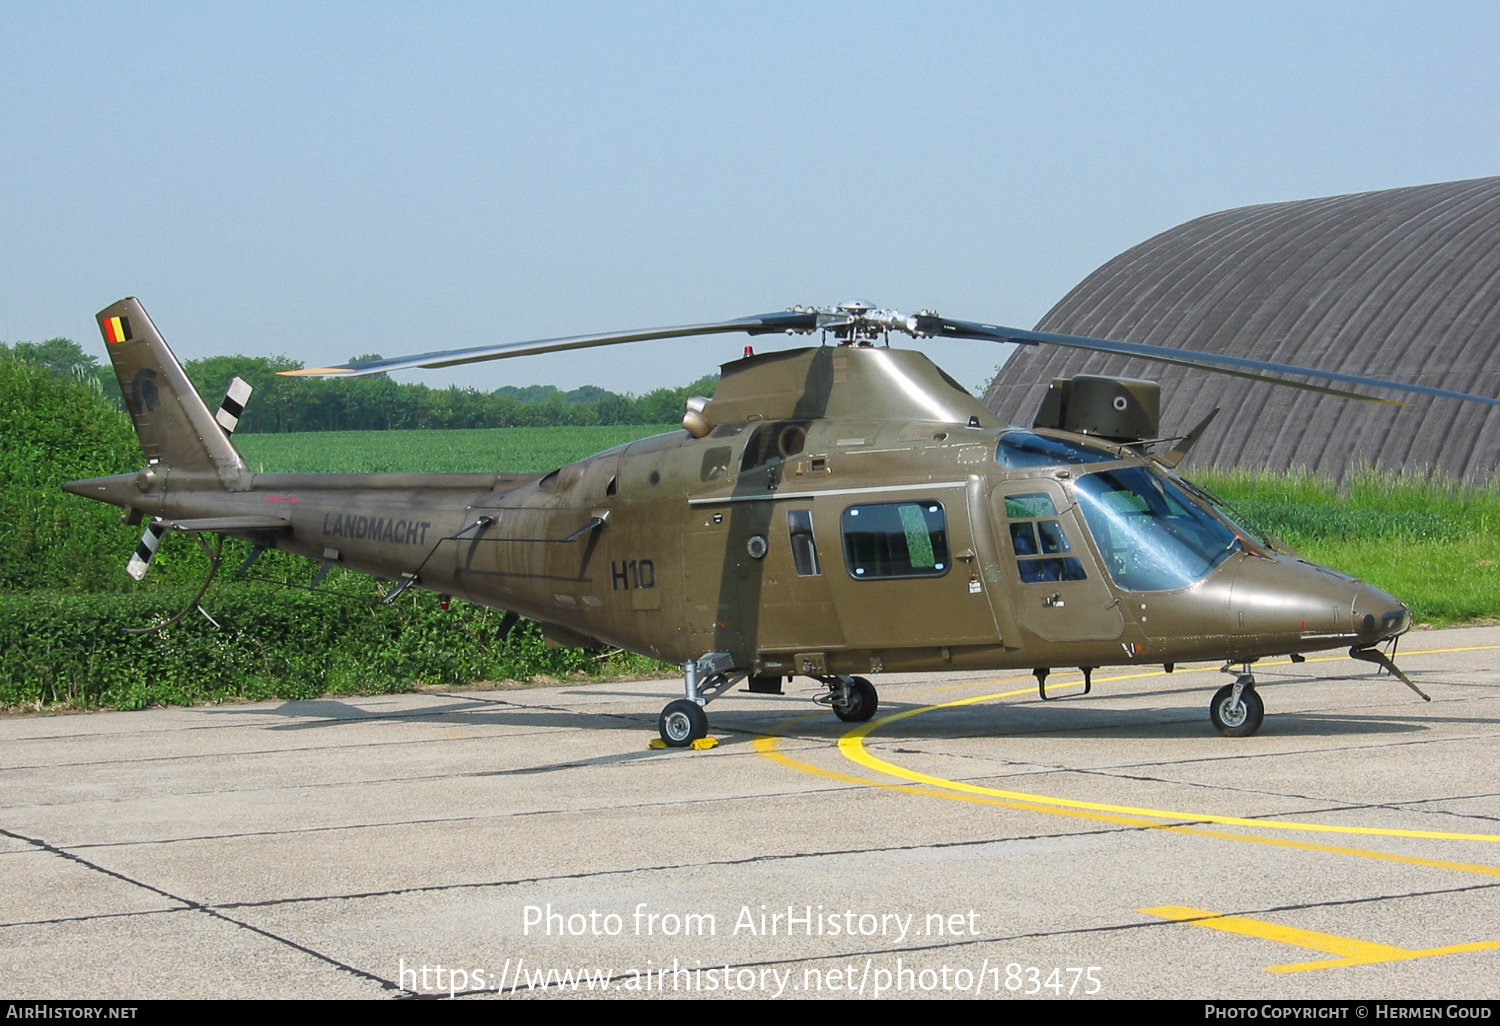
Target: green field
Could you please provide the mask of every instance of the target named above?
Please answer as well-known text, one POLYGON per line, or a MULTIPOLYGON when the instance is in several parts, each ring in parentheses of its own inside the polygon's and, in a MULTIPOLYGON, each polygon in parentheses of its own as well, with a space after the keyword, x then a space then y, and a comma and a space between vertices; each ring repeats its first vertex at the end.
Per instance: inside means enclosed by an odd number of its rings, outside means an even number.
POLYGON ((1201 473, 1194 478, 1227 500, 1248 525, 1277 536, 1307 559, 1359 576, 1409 604, 1417 623, 1437 626, 1500 619, 1500 488, 1477 489, 1416 479, 1366 475, 1341 488, 1329 482, 1305 475, 1276 475, 1242 472, 1233 474, 1201 473))
POLYGON ((493 429, 286 433, 236 436, 234 442, 254 471, 273 473, 350 472, 525 472, 546 471, 614 446, 674 429, 673 425, 566 427, 525 427, 493 429))

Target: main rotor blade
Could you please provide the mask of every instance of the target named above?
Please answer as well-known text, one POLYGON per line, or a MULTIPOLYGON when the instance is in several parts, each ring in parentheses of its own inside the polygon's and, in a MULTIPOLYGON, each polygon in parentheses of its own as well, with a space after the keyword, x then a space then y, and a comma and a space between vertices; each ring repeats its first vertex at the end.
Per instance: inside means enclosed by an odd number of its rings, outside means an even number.
POLYGON ((741 332, 752 335, 775 333, 808 333, 846 326, 846 333, 865 341, 882 332, 898 331, 917 337, 959 338, 1033 345, 1041 343, 1122 355, 1213 372, 1361 401, 1399 404, 1393 400, 1272 375, 1288 374, 1369 387, 1484 403, 1500 408, 1500 399, 1428 386, 1217 353, 1005 327, 991 324, 953 320, 926 311, 911 318, 893 311, 862 309, 819 310, 799 307, 786 311, 712 323, 602 333, 489 345, 325 367, 279 372, 285 376, 354 377, 409 369, 446 367, 476 362, 650 340, 741 332))
POLYGON ((1444 389, 1358 375, 1207 352, 1019 329, 939 318, 918 318, 918 331, 936 336, 1028 344, 1043 343, 1130 356, 1263 380, 1272 383, 1367 400, 1372 397, 1322 388, 1280 378, 1251 373, 1255 371, 1271 371, 1440 397, 1471 401, 1500 406, 1500 399, 1444 389), (1240 371, 1230 371, 1223 367, 1244 368, 1240 371), (1225 367, 1208 366, 1204 364, 1219 364, 1225 367))
POLYGON ((1400 400, 1368 395, 1334 387, 1286 379, 1252 371, 1210 366, 1188 359, 1178 359, 1166 357, 1143 357, 1155 362, 1168 364, 1270 384, 1289 387, 1358 401, 1403 406, 1410 405, 1400 400))
POLYGON ((817 328, 817 312, 786 311, 714 323, 592 334, 473 347, 335 366, 278 372, 284 376, 350 377, 421 368, 437 368, 514 357, 659 339, 739 332, 755 335, 780 332, 809 332, 817 328))

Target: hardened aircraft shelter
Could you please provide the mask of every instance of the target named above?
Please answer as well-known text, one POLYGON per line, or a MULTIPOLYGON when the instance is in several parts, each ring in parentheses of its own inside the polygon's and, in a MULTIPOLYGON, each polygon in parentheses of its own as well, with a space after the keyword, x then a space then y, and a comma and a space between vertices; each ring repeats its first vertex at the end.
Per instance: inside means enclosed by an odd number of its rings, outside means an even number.
MULTIPOLYGON (((1036 327, 1042 330, 1225 353, 1500 396, 1500 177, 1237 208, 1203 216, 1149 239, 1106 263, 1075 287, 1036 327)), ((999 373, 985 396, 986 405, 1011 422, 1029 423, 1051 379, 1081 374, 1151 378, 1163 384, 1163 433, 1182 434, 1217 406, 1223 410, 1185 467, 1305 469, 1340 481, 1366 467, 1480 483, 1494 480, 1500 460, 1500 410, 1452 400, 1414 397, 1404 406, 1360 402, 1099 353, 1043 347, 1020 350, 999 373)))

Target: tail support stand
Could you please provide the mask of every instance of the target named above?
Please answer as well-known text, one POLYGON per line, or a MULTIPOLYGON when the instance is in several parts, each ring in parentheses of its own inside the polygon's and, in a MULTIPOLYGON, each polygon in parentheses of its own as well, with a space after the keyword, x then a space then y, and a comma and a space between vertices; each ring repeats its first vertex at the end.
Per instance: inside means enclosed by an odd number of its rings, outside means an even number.
POLYGON ((196 540, 210 560, 210 568, 205 580, 190 602, 171 618, 165 622, 151 627, 141 628, 122 628, 124 634, 147 634, 157 632, 176 625, 191 611, 196 608, 217 628, 219 624, 198 605, 214 580, 221 564, 224 536, 221 534, 216 536, 216 544, 212 549, 201 537, 195 536, 196 540))
POLYGON ((420 579, 416 573, 403 573, 399 581, 394 588, 382 597, 380 604, 389 605, 406 590, 416 583, 420 579))
POLYGON ((1388 671, 1424 700, 1430 702, 1430 697, 1425 693, 1403 672, 1397 667, 1388 655, 1378 649, 1371 648, 1365 649, 1359 649, 1351 648, 1349 654, 1351 658, 1372 663, 1388 671))

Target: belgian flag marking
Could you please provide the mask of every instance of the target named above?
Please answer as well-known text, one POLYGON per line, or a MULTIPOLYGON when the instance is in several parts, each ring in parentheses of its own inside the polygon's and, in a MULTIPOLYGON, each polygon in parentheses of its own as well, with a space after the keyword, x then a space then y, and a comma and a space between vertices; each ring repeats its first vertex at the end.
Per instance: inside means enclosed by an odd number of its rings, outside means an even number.
POLYGON ((132 336, 128 317, 117 316, 108 318, 104 322, 104 329, 107 341, 111 343, 118 343, 131 340, 132 336))

